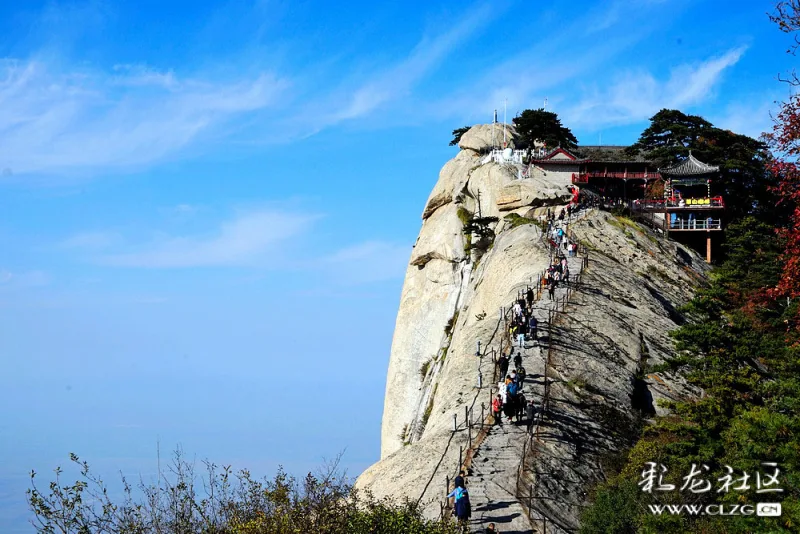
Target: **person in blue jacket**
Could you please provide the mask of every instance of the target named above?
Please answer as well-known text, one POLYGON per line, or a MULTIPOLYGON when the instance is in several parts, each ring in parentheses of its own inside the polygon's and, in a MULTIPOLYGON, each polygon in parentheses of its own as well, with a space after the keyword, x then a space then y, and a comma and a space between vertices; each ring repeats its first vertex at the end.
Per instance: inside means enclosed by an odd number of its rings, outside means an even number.
POLYGON ((459 524, 463 527, 465 527, 471 516, 471 506, 468 492, 466 488, 456 487, 448 496, 448 498, 455 497, 454 510, 455 515, 458 519, 459 524))

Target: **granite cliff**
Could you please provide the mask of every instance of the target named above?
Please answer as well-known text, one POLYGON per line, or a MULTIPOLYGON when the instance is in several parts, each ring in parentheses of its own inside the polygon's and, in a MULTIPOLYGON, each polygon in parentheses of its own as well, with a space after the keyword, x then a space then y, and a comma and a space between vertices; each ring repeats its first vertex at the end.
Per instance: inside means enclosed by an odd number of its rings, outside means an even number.
MULTIPOLYGON (((559 209, 571 199, 570 184, 538 172, 525 178, 523 166, 491 156, 492 144, 503 138, 503 125, 476 125, 461 137, 458 154, 445 164, 422 212, 422 227, 409 261, 397 317, 388 370, 381 440, 381 460, 361 474, 356 485, 381 495, 420 500, 429 516, 439 515, 446 477, 458 470, 459 454, 480 431, 481 403, 488 404, 494 367, 491 356, 501 348, 504 330, 500 312, 547 267, 551 256, 536 219, 549 207, 559 209), (467 432, 465 410, 471 410, 472 427, 467 432)), ((707 266, 698 254, 626 219, 593 208, 581 212, 568 226, 590 256, 565 312, 551 334, 550 406, 535 453, 528 458, 529 473, 523 472, 523 483, 537 486, 535 496, 557 495, 557 502, 537 497, 530 508, 519 504, 516 467, 522 455, 521 438, 510 429, 490 431, 480 446, 474 446, 473 470, 473 502, 475 527, 505 511, 491 502, 504 502, 509 525, 520 531, 560 532, 576 527, 587 489, 599 478, 606 455, 626 446, 636 424, 646 424, 647 416, 662 410, 657 401, 695 395, 675 376, 647 373, 651 365, 661 363, 671 350, 668 332, 683 320, 677 310, 704 281, 707 266), (492 489, 478 491, 478 486, 492 483, 492 489)), ((544 345, 525 347, 524 364, 530 376, 525 392, 536 399, 543 387, 544 345)), ((505 129, 512 148, 516 137, 513 126, 505 129)), ((550 304, 542 301, 539 307, 544 319, 550 304)))

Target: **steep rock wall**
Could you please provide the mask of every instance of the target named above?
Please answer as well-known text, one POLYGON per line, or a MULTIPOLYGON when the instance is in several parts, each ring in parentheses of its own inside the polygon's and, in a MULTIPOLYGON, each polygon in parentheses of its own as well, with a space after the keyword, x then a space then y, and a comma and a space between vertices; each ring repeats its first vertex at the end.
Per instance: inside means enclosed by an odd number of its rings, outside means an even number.
MULTIPOLYGON (((513 228, 501 218, 511 209, 534 216, 550 205, 559 207, 570 197, 566 183, 548 182, 542 177, 516 181, 516 169, 491 163, 480 164, 480 155, 491 146, 491 125, 480 125, 463 136, 461 152, 444 166, 423 211, 423 225, 407 270, 390 357, 382 429, 381 460, 361 474, 356 485, 380 495, 421 499, 429 516, 437 515, 445 475, 457 468, 460 447, 467 447, 466 431, 453 432, 453 416, 463 423, 465 405, 479 415, 481 402, 488 401, 487 379, 482 390, 476 387, 479 368, 485 378, 491 376, 493 366, 489 358, 478 359, 475 354, 478 340, 484 349, 499 348, 498 311, 545 268, 549 259, 538 225, 527 224, 513 228), (479 201, 481 216, 497 216, 495 244, 480 257, 464 252, 465 241, 459 209, 476 214, 479 201)), ((562 416, 557 433, 537 462, 559 476, 559 480, 542 481, 542 487, 565 496, 562 508, 542 511, 566 528, 574 528, 585 488, 596 479, 601 455, 625 446, 627 437, 620 434, 613 420, 625 422, 636 418, 631 399, 642 364, 643 342, 651 365, 661 362, 671 351, 667 333, 682 321, 676 309, 690 298, 696 286, 703 282, 707 266, 696 253, 604 212, 590 211, 572 226, 577 235, 591 250, 592 260, 585 274, 585 285, 576 295, 576 304, 557 336, 561 344, 554 362, 557 381, 553 388, 567 402, 553 405, 562 416)), ((647 393, 657 411, 659 398, 676 398, 693 394, 680 381, 665 375, 646 377, 647 393)))

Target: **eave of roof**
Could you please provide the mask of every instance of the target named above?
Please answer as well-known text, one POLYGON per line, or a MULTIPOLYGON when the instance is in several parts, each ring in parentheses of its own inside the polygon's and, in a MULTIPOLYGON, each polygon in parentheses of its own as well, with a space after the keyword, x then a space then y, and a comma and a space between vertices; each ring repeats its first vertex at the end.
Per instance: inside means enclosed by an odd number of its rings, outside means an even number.
POLYGON ((659 170, 663 174, 674 176, 687 176, 711 174, 719 171, 719 167, 706 164, 696 159, 690 152, 687 159, 677 164, 664 168, 659 170))

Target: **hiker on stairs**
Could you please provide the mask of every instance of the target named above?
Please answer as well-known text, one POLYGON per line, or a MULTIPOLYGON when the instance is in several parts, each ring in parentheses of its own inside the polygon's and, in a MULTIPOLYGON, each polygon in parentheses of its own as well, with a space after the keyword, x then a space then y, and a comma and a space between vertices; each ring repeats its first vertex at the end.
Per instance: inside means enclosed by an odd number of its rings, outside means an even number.
POLYGON ((494 419, 494 423, 497 425, 502 425, 502 398, 499 393, 493 400, 492 404, 492 408, 494 419))

